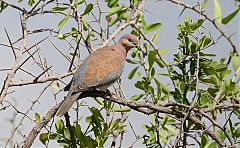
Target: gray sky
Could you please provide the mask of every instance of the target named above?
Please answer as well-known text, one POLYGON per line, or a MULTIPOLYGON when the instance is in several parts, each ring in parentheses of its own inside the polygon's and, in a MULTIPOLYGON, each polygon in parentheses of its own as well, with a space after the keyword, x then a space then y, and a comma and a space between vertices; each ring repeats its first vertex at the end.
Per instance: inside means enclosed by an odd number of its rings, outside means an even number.
MULTIPOLYGON (((159 32, 159 38, 156 45, 159 49, 164 48, 170 48, 169 52, 163 56, 165 60, 169 62, 172 61, 173 53, 175 53, 178 47, 177 33, 178 33, 176 25, 183 22, 185 16, 190 16, 193 20, 197 20, 198 14, 194 13, 190 10, 185 11, 179 19, 178 16, 181 11, 177 5, 165 1, 158 3, 151 1, 147 1, 144 8, 150 12, 144 12, 146 23, 162 22, 162 26, 159 32)), ((61 73, 63 72, 67 72, 69 64, 56 50, 50 43, 49 40, 52 41, 66 53, 68 52, 68 45, 62 41, 58 40, 51 36, 44 44, 38 45, 41 49, 41 53, 46 59, 50 67, 53 66, 54 71, 61 73)), ((14 41, 20 37, 21 33, 21 28, 19 18, 19 13, 11 8, 8 8, 0 14, 0 43, 9 43, 4 32, 4 27, 7 30, 12 41, 14 41)), ((16 101, 18 109, 23 112, 24 112, 30 107, 31 103, 29 100, 35 100, 42 90, 47 84, 42 85, 35 85, 20 87, 16 87, 9 90, 15 90, 14 93, 7 95, 6 100, 12 102, 16 101)), ((30 20, 28 26, 30 29, 47 27, 50 28, 57 28, 57 23, 61 20, 62 16, 52 15, 44 15, 35 17, 30 20)), ((39 101, 28 115, 32 118, 34 117, 34 113, 38 112, 42 117, 55 103, 54 97, 52 92, 49 88, 41 97, 39 101)), ((7 108, 6 110, 0 112, 0 125, 2 125, 0 129, 0 138, 6 138, 10 136, 12 126, 8 120, 13 114, 12 108, 7 108)), ((122 77, 123 87, 127 97, 130 97, 139 91, 133 86, 138 79, 135 77, 131 80, 127 80, 127 75, 134 66, 127 63, 122 77)), ((132 123, 137 134, 143 135, 142 124, 144 122, 148 123, 151 119, 138 112, 132 111, 129 115, 128 121, 132 123)), ((233 33, 237 33, 231 38, 235 45, 240 46, 239 33, 239 15, 235 18, 226 26, 221 25, 221 28, 229 35, 233 33)), ((12 67, 14 61, 11 49, 1 46, 0 47, 1 52, 0 57, 0 69, 12 67)), ((224 57, 229 51, 231 47, 224 38, 221 38, 216 46, 210 47, 209 52, 217 54, 220 57, 224 57)), ((234 4, 233 0, 219 0, 222 7, 222 14, 225 16, 233 11, 234 4)), ((218 38, 220 34, 213 26, 212 24, 207 21, 203 25, 205 28, 204 32, 211 32, 214 39, 218 38)), ((28 134, 29 132, 35 124, 26 118, 23 123, 20 129, 22 134, 28 134)), ((125 132, 127 138, 124 139, 124 145, 128 146, 134 141, 134 136, 129 126, 128 122, 126 122, 128 127, 126 133, 125 132)), ((42 34, 31 36, 27 41, 28 47, 37 41, 49 35, 49 33, 42 33, 42 34)), ((24 64, 24 68, 30 70, 33 74, 37 75, 42 72, 40 68, 38 68, 30 62, 24 64)), ((213 17, 213 1, 210 1, 207 7, 207 12, 212 19, 213 17)), ((18 73, 14 79, 15 80, 28 79, 29 77, 23 73, 18 73)), ((82 107, 80 110, 80 115, 90 115, 86 107, 82 107)), ((7 72, 0 72, 0 83, 4 80, 7 72)), ((64 26, 63 30, 67 30, 73 25, 77 25, 70 22, 64 26)), ((42 147, 43 145, 35 139, 34 147, 42 147)), ((117 40, 123 34, 130 33, 125 30, 117 36, 117 40)), ((22 117, 19 113, 16 118, 17 119, 16 123, 17 125, 22 117)), ((62 94, 57 96, 59 102, 66 93, 60 93, 62 94)), ((23 141, 18 135, 15 139, 17 141, 23 141)), ((184 2, 191 4, 192 0, 187 0, 184 2)), ((142 146, 140 141, 134 146, 142 146)), ((72 78, 68 77, 65 81, 66 83, 72 78)), ((168 83, 163 78, 162 83, 168 83)), ((91 100, 88 100, 93 104, 98 105, 91 100)), ((5 142, 0 141, 0 146, 5 142)), ((56 146, 52 141, 52 147, 56 146)), ((82 49, 85 53, 86 53, 86 49, 82 49)), ((83 54, 83 58, 87 54, 83 54)), ((129 58, 131 58, 129 53, 129 58)))

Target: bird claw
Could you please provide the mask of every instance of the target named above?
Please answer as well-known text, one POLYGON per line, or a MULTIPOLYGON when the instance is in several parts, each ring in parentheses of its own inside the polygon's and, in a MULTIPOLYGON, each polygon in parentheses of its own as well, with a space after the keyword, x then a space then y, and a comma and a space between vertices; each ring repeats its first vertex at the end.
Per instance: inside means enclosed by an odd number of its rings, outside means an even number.
POLYGON ((105 97, 112 97, 112 94, 108 89, 104 92, 106 92, 105 97))

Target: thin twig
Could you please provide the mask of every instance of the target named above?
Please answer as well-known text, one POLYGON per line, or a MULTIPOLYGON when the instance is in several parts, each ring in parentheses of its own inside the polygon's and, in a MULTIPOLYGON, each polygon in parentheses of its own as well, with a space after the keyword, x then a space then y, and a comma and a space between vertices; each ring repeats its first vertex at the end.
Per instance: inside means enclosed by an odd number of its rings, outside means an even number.
MULTIPOLYGON (((133 101, 131 100, 119 98, 119 97, 113 94, 112 93, 109 97, 108 93, 100 91, 89 91, 87 92, 83 92, 79 97, 79 99, 91 96, 92 97, 101 97, 107 100, 112 101, 119 104, 127 106, 135 110, 137 108, 145 108, 156 111, 156 112, 169 114, 174 115, 178 117, 183 118, 185 117, 186 113, 180 112, 176 110, 166 107, 161 107, 150 103, 133 101)), ((36 125, 30 133, 27 139, 25 140, 24 145, 26 145, 26 141, 28 146, 31 146, 35 138, 40 131, 54 116, 60 104, 57 104, 57 105, 50 109, 46 116, 43 117, 36 125)), ((193 113, 192 115, 187 117, 187 119, 192 121, 192 123, 199 127, 213 139, 218 143, 218 145, 222 147, 226 146, 226 144, 219 139, 216 135, 216 134, 212 132, 209 128, 205 126, 203 122, 198 119, 193 113)), ((140 112, 142 111, 136 110, 140 112)), ((144 113, 145 115, 145 112, 141 112, 144 113)))
POLYGON ((6 28, 4 28, 6 34, 10 45, 15 59, 15 61, 17 57, 16 56, 16 55, 13 45, 7 32, 6 28))

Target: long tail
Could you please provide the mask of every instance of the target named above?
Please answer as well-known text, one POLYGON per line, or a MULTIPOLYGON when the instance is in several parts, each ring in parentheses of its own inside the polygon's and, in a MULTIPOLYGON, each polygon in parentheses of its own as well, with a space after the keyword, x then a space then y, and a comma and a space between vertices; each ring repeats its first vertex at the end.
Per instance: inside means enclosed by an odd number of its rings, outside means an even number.
POLYGON ((73 104, 78 98, 81 93, 81 92, 73 94, 73 96, 71 92, 69 92, 66 98, 67 99, 64 99, 59 108, 56 114, 56 115, 60 117, 67 113, 69 109, 70 109, 73 104))

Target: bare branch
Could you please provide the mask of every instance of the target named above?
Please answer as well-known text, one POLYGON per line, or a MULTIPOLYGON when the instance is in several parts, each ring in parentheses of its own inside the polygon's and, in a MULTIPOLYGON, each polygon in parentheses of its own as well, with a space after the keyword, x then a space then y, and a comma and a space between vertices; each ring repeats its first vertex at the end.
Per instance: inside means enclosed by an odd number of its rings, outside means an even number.
POLYGON ((61 79, 71 75, 75 72, 73 70, 72 72, 64 73, 54 76, 50 76, 45 78, 39 79, 36 81, 35 79, 31 80, 24 80, 12 82, 9 83, 9 87, 16 86, 20 86, 32 84, 44 83, 47 82, 61 79))
POLYGON ((26 11, 22 8, 20 8, 20 7, 10 3, 11 2, 9 2, 5 0, 0 0, 2 1, 11 7, 20 11, 22 12, 26 11))
POLYGON ((19 68, 19 63, 21 59, 21 57, 26 48, 26 36, 27 32, 26 25, 27 14, 25 13, 23 13, 22 16, 21 20, 22 20, 23 36, 22 46, 21 47, 19 53, 16 58, 14 66, 13 65, 12 69, 10 73, 9 72, 5 80, 4 79, 4 83, 1 91, 0 98, 0 103, 2 103, 7 93, 11 80, 15 75, 15 74, 19 68))
POLYGON ((43 127, 52 119, 60 105, 60 103, 50 109, 47 113, 34 127, 29 134, 27 138, 26 136, 26 140, 24 140, 22 148, 30 148, 32 144, 43 127))
POLYGON ((6 28, 4 28, 6 34, 10 45, 15 59, 15 61, 17 57, 16 56, 16 55, 13 45, 7 32, 6 28))

